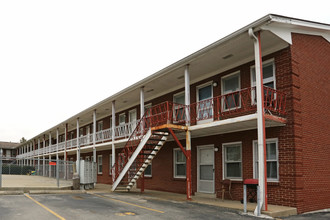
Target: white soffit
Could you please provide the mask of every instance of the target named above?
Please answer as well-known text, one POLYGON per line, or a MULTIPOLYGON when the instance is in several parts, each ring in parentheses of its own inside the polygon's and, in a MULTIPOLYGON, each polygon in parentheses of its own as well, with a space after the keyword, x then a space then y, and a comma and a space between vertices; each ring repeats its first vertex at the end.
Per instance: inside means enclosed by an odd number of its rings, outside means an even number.
POLYGON ((297 20, 287 19, 280 19, 272 17, 272 22, 270 22, 262 26, 261 27, 262 30, 267 30, 271 32, 279 37, 283 40, 290 44, 292 44, 292 33, 306 34, 311 35, 321 36, 327 40, 329 43, 330 41, 330 26, 325 24, 314 23, 297 20))

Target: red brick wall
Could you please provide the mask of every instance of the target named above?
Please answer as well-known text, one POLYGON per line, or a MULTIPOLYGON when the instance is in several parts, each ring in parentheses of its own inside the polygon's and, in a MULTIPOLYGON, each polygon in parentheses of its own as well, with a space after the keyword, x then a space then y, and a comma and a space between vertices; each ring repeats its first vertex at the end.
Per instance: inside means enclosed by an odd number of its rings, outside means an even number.
MULTIPOLYGON (((293 104, 294 100, 291 84, 292 84, 292 78, 290 48, 288 48, 267 56, 262 60, 274 59, 276 70, 276 89, 287 93, 287 124, 285 127, 271 128, 266 130, 267 138, 279 138, 279 162, 280 166, 279 170, 280 180, 278 183, 268 183, 268 196, 270 204, 293 206, 297 206, 297 200, 295 192, 296 188, 295 159, 296 152, 294 143, 295 139, 293 134, 294 118, 293 104)), ((220 149, 215 154, 215 192, 220 191, 221 187, 220 181, 222 180, 222 143, 242 141, 243 163, 243 179, 248 178, 253 178, 253 166, 252 141, 256 139, 257 132, 255 130, 220 135, 204 138, 192 138, 192 169, 193 191, 197 191, 197 145, 213 144, 220 149)), ((186 187, 185 180, 173 178, 173 148, 178 148, 174 142, 167 142, 153 161, 152 170, 152 178, 145 178, 145 188, 174 192, 185 193, 186 187)), ((250 67, 255 62, 251 62, 215 76, 197 83, 191 86, 191 102, 196 102, 196 86, 212 80, 218 82, 218 86, 213 88, 213 92, 214 96, 221 94, 221 76, 240 70, 241 74, 241 88, 250 87, 250 67)), ((105 174, 98 176, 98 181, 105 183, 111 182, 107 170, 109 158, 107 159, 109 152, 99 152, 104 154, 103 164, 105 174)), ((242 181, 233 182, 232 192, 234 199, 239 200, 242 198, 242 181)), ((180 89, 176 91, 150 101, 153 105, 173 99, 173 94, 184 90, 180 89)))
POLYGON ((330 89, 330 44, 323 37, 298 34, 293 34, 292 57, 293 79, 293 87, 295 114, 295 122, 294 133, 296 141, 297 179, 297 194, 298 208, 299 212, 304 212, 326 208, 330 208, 330 174, 329 170, 330 166, 330 137, 328 129, 330 120, 330 103, 329 99, 330 89))

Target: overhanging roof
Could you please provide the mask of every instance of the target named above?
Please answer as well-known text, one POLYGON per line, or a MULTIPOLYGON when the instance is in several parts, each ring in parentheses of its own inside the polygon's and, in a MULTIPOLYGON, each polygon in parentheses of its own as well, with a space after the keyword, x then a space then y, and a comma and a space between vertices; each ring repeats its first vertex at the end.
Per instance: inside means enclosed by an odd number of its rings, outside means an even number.
POLYGON ((145 87, 145 102, 161 95, 184 87, 184 81, 183 76, 185 65, 190 64, 190 74, 191 84, 242 64, 254 60, 253 42, 248 35, 248 31, 251 27, 256 31, 262 30, 261 34, 262 40, 262 53, 265 55, 284 48, 290 45, 290 39, 288 39, 288 31, 293 30, 298 32, 321 35, 330 41, 330 25, 277 15, 269 14, 229 35, 174 63, 107 98, 84 110, 30 139, 31 140, 54 131, 58 128, 64 130, 64 126, 67 122, 73 128, 78 117, 81 121, 81 125, 88 123, 92 120, 92 113, 96 108, 98 113, 98 119, 111 114, 111 102, 116 100, 116 106, 117 112, 131 106, 139 104, 139 91, 141 87, 145 87), (231 57, 226 59, 229 55, 231 57))

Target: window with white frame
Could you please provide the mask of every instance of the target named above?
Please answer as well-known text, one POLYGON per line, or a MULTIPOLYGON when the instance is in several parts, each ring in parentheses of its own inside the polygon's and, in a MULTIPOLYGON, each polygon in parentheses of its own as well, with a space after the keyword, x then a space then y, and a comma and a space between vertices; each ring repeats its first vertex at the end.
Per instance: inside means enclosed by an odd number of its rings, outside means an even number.
POLYGON ((109 175, 112 175, 112 154, 109 154, 109 175))
POLYGON ((103 166, 102 162, 103 164, 102 159, 102 155, 98 155, 98 165, 97 163, 98 167, 98 174, 102 174, 102 167, 103 169, 102 164, 103 166))
POLYGON ((132 109, 134 110, 130 110, 129 113, 129 122, 133 122, 137 120, 137 113, 136 109, 132 109))
POLYGON ((177 178, 185 178, 186 176, 186 158, 181 149, 175 149, 173 150, 174 156, 174 177, 177 178))
POLYGON ((126 122, 126 117, 125 113, 123 113, 119 115, 119 125, 125 124, 126 122))
POLYGON ((238 91, 240 90, 240 72, 237 72, 230 74, 221 78, 221 83, 222 101, 223 110, 228 110, 241 107, 240 106, 240 95, 238 91))
MULTIPOLYGON (((269 60, 262 63, 263 75, 263 85, 269 87, 276 90, 275 70, 274 60, 269 60)), ((251 69, 251 87, 256 87, 256 77, 255 66, 252 66, 251 69)), ((252 96, 253 104, 257 103, 256 102, 256 95, 255 90, 252 90, 252 96)))
POLYGON ((242 179, 242 146, 241 142, 237 142, 233 143, 229 143, 223 144, 223 178, 226 179, 242 179))
POLYGON ((99 131, 103 130, 103 121, 98 121, 97 124, 97 131, 99 131))
POLYGON ((149 177, 153 176, 152 175, 152 163, 150 163, 144 171, 144 176, 149 177))
POLYGON ((209 119, 213 117, 213 105, 212 107, 213 101, 212 99, 213 95, 213 91, 212 82, 210 82, 205 84, 197 87, 197 99, 198 105, 197 107, 198 115, 197 115, 199 120, 208 119, 209 119))
POLYGON ((150 115, 150 112, 148 112, 151 108, 152 107, 152 103, 147 103, 149 104, 144 105, 144 113, 148 115, 146 116, 150 115))
POLYGON ((80 137, 84 135, 84 130, 85 129, 81 128, 79 130, 79 135, 80 137))
MULTIPOLYGON (((279 180, 278 169, 279 169, 278 162, 278 139, 267 139, 266 142, 266 152, 267 172, 267 180, 270 181, 277 181, 279 180)), ((254 178, 258 178, 258 151, 258 141, 256 140, 254 141, 253 142, 254 162, 254 178)))
POLYGON ((183 105, 185 105, 185 93, 184 91, 173 95, 174 110, 173 114, 174 114, 173 118, 175 122, 176 121, 185 120, 185 109, 183 105), (178 104, 180 105, 175 105, 178 104))

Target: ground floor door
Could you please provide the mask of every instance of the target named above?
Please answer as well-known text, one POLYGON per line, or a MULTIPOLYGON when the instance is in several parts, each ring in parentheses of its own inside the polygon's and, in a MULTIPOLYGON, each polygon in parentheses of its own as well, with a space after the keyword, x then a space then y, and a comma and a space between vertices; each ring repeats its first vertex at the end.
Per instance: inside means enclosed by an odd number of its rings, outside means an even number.
POLYGON ((198 171, 197 175, 198 181, 197 179, 198 188, 198 192, 209 193, 214 193, 214 146, 212 145, 207 145, 203 146, 198 146, 197 149, 198 150, 197 155, 197 161, 198 171))

